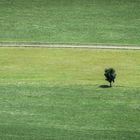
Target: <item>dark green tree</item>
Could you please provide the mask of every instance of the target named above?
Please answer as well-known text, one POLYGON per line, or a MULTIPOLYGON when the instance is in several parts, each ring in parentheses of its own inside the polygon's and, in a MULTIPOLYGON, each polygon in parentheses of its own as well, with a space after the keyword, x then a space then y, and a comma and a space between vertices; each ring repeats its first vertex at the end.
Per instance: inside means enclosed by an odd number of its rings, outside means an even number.
POLYGON ((104 73, 105 71, 104 76, 106 77, 105 81, 106 80, 110 83, 110 87, 112 87, 112 82, 115 82, 116 74, 114 69, 112 68, 107 68, 109 69, 105 69, 104 73))

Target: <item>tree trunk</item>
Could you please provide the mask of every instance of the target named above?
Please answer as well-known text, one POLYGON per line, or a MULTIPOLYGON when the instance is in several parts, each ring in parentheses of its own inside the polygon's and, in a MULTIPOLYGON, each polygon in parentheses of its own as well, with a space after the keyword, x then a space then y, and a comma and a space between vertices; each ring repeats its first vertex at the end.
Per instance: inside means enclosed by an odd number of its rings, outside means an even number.
POLYGON ((112 82, 110 82, 110 87, 112 87, 112 82))

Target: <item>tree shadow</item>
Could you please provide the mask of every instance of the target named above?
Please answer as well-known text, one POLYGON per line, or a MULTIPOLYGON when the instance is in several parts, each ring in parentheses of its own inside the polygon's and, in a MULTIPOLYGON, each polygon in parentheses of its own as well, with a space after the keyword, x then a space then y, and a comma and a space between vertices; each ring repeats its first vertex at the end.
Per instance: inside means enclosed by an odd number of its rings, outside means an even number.
POLYGON ((101 85, 98 87, 103 88, 112 88, 108 85, 101 85))

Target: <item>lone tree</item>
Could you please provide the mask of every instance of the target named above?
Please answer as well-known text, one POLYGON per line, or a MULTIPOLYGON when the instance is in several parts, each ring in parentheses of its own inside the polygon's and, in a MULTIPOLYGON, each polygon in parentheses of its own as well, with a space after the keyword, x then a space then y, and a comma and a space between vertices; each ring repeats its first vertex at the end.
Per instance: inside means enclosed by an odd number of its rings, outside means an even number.
POLYGON ((112 68, 107 68, 109 69, 105 69, 104 77, 105 76, 106 77, 105 81, 106 80, 110 83, 110 87, 112 87, 112 82, 116 82, 114 81, 116 77, 116 75, 115 70, 112 68))

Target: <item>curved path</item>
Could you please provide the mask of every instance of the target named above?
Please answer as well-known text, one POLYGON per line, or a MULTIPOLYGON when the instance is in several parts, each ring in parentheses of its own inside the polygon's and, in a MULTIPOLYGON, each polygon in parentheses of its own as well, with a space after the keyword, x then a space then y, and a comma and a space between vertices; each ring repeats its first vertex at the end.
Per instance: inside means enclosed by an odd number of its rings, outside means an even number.
POLYGON ((140 50, 140 45, 139 47, 137 46, 117 46, 113 45, 115 46, 111 45, 84 45, 68 44, 50 44, 36 43, 20 42, 0 42, 0 47, 41 47, 56 48, 86 48, 101 49, 127 49, 136 50, 140 50))

